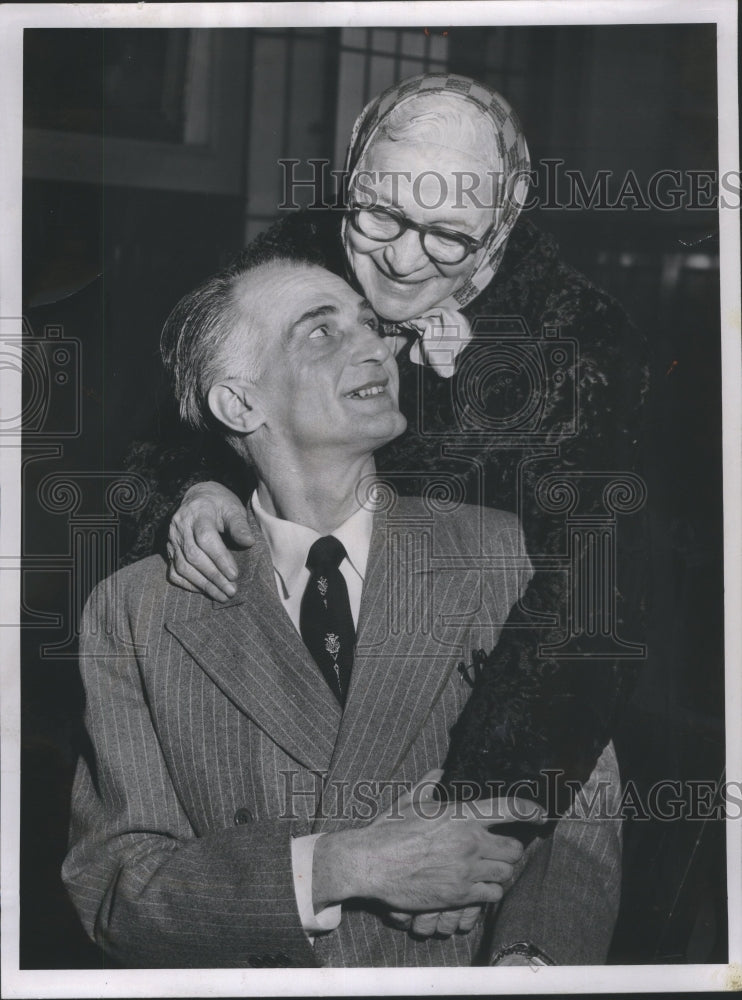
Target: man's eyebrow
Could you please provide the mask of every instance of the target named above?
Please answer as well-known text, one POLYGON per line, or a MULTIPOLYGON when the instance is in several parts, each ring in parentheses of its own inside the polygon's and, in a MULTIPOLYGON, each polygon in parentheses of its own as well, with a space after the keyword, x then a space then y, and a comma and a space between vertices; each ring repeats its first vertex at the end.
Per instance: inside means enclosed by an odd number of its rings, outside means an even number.
MULTIPOLYGON (((339 310, 337 306, 330 304, 318 306, 305 312, 290 325, 287 334, 289 337, 304 323, 315 319, 338 314, 339 310)), ((359 312, 369 311, 376 314, 369 300, 364 298, 360 301, 358 306, 359 312)))
POLYGON ((331 315, 338 314, 338 308, 330 304, 318 306, 305 312, 297 319, 290 324, 290 331, 294 330, 300 325, 307 321, 331 315))

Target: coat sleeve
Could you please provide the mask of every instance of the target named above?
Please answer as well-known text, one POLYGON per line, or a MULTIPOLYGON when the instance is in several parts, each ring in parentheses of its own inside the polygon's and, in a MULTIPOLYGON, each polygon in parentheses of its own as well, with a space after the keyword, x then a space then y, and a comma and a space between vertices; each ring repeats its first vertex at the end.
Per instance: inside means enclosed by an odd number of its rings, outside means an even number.
POLYGON ((80 663, 86 694, 85 722, 88 740, 78 766, 73 789, 70 849, 63 866, 63 879, 89 936, 115 959, 129 967, 255 967, 316 965, 310 941, 302 929, 294 892, 291 859, 291 827, 283 820, 253 822, 196 836, 171 781, 147 705, 126 615, 109 613, 121 602, 112 601, 111 577, 93 592, 83 614, 80 663))
MULTIPOLYGON (((607 744, 625 704, 639 662, 589 658, 564 661, 540 652, 540 648, 563 639, 569 612, 571 577, 566 573, 538 568, 519 604, 515 606, 478 686, 455 728, 447 768, 448 777, 515 780, 535 777, 545 768, 562 770, 566 778, 585 783, 586 800, 598 793, 614 803, 621 792, 613 746, 607 744), (523 609, 556 624, 524 628, 523 609)), ((549 392, 544 405, 544 426, 556 456, 524 462, 517 492, 529 553, 535 561, 568 552, 564 523, 548 516, 538 501, 537 485, 543 475, 596 473, 595 482, 581 481, 583 514, 602 514, 603 483, 612 476, 640 472, 641 414, 647 386, 644 339, 614 302, 583 282, 577 289, 566 287, 562 275, 550 303, 550 319, 580 344, 567 379, 549 392), (574 411, 573 398, 577 403, 577 433, 567 434, 574 411)), ((494 959, 512 944, 531 943, 560 965, 605 962, 618 909, 620 889, 620 821, 595 815, 585 818, 565 817, 558 822, 552 836, 531 842, 520 878, 505 897, 496 922, 493 946, 494 959)), ((625 541, 642 538, 642 518, 620 526, 618 588, 614 581, 619 635, 633 641, 641 637, 641 581, 633 578, 630 563, 640 563, 625 541)), ((498 470, 511 472, 514 492, 516 483, 513 464, 501 463, 498 470)))
POLYGON ((504 898, 497 915, 491 951, 493 964, 512 945, 522 943, 533 945, 552 962, 559 965, 589 965, 605 963, 619 906, 621 867, 620 781, 613 746, 608 744, 574 808, 561 819, 550 836, 532 841, 526 853, 522 873, 504 898))

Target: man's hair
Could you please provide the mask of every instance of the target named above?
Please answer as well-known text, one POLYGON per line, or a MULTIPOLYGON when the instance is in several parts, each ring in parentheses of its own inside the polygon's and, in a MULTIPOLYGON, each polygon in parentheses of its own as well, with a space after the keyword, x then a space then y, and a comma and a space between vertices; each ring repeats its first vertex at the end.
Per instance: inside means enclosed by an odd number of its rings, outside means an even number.
POLYGON ((208 404, 208 392, 217 380, 227 374, 253 383, 260 377, 262 345, 258 330, 249 330, 254 321, 237 301, 235 291, 241 279, 261 267, 272 264, 301 265, 314 263, 310 256, 293 252, 286 254, 258 240, 247 248, 228 266, 181 299, 167 318, 161 335, 160 348, 163 363, 180 410, 181 420, 202 431, 213 423, 208 404), (248 335, 240 339, 239 350, 230 347, 230 339, 239 321, 248 335))

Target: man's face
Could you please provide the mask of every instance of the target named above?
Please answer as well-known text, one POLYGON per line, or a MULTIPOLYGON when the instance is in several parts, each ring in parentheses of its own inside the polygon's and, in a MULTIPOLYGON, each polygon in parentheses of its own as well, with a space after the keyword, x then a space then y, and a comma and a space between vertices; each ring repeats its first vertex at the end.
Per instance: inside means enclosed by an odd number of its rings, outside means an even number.
MULTIPOLYGON (((344 454, 369 454, 404 431, 407 422, 398 409, 398 375, 396 363, 387 343, 378 335, 378 321, 368 302, 355 292, 345 281, 318 266, 271 263, 250 274, 236 289, 236 299, 255 323, 252 334, 261 338, 260 373, 253 395, 265 421, 260 428, 262 439, 276 454, 290 456, 304 450, 338 450, 344 454)), ((239 338, 232 343, 239 353, 239 338)))

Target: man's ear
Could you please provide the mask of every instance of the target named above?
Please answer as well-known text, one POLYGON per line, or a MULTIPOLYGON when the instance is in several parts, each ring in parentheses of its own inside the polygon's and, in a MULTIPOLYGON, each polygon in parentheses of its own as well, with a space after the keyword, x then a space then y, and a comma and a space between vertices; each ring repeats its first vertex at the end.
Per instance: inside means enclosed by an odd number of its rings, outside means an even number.
POLYGON ((255 386, 240 380, 228 380, 218 382, 210 388, 207 399, 209 408, 214 417, 229 429, 242 434, 252 433, 264 423, 266 418, 258 402, 255 386))

